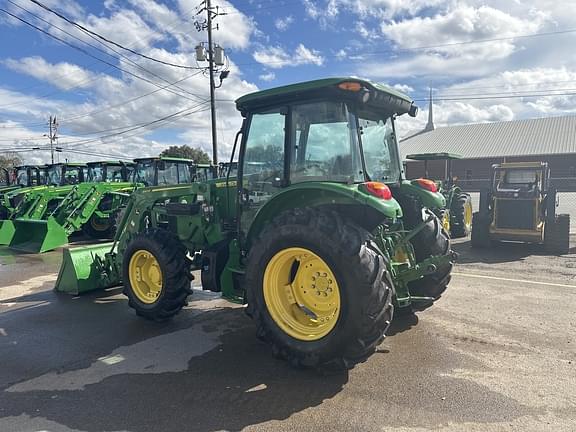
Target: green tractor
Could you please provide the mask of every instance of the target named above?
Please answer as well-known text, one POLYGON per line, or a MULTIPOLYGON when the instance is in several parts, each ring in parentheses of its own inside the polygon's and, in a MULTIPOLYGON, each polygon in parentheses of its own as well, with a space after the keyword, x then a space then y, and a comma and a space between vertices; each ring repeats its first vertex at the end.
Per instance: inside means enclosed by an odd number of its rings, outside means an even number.
POLYGON ((60 163, 41 167, 39 174, 39 185, 20 188, 4 194, 0 199, 0 212, 3 218, 0 222, 0 245, 9 245, 15 232, 13 220, 17 218, 32 219, 40 219, 48 212, 54 210, 76 184, 84 181, 87 168, 86 164, 72 163, 60 163))
POLYGON ((25 165, 16 167, 10 170, 2 168, 0 171, 2 179, 0 183, 0 219, 4 219, 4 216, 7 216, 7 210, 1 204, 4 195, 15 190, 25 188, 36 187, 45 184, 44 167, 32 165, 25 165))
POLYGON ((490 247, 495 241, 512 241, 543 244, 545 249, 552 253, 565 254, 569 252, 570 214, 556 214, 558 199, 556 189, 550 185, 550 170, 546 162, 514 162, 493 165, 491 169, 491 189, 481 191, 479 212, 474 213, 471 246, 479 248, 490 247))
POLYGON ((170 158, 146 158, 136 160, 134 164, 117 161, 93 162, 87 164, 88 168, 86 182, 74 185, 54 209, 38 217, 23 217, 13 219, 14 234, 9 244, 10 248, 31 253, 42 253, 68 243, 70 235, 81 231, 91 239, 110 239, 114 236, 120 213, 132 192, 143 184, 136 181, 136 173, 145 177, 152 167, 154 181, 167 185, 175 184, 190 183, 191 171, 194 167, 191 160, 170 158))
POLYGON ((119 161, 89 162, 81 183, 51 188, 35 193, 38 199, 34 205, 32 200, 27 209, 16 214, 12 220, 4 223, 13 225, 13 234, 8 244, 11 248, 25 252, 42 253, 68 243, 68 237, 75 232, 82 231, 93 239, 114 238, 115 218, 120 209, 136 186, 129 179, 133 164, 119 161))
POLYGON ((458 238, 467 237, 471 233, 473 213, 473 208, 470 194, 463 191, 455 182, 452 171, 452 160, 462 159, 460 155, 449 153, 422 153, 406 155, 406 159, 424 161, 424 168, 425 176, 424 183, 428 182, 428 161, 434 161, 439 160, 445 162, 444 176, 444 180, 436 182, 436 186, 439 192, 443 194, 446 199, 446 206, 438 216, 441 218, 444 227, 450 234, 452 238, 458 238))
POLYGON ((404 179, 394 126, 396 116, 404 114, 415 116, 418 109, 407 96, 383 85, 355 78, 328 78, 257 92, 238 99, 236 104, 244 119, 235 141, 232 160, 239 144, 238 175, 183 186, 143 188, 132 194, 113 243, 66 250, 55 290, 74 294, 123 284, 130 305, 141 317, 162 322, 180 312, 191 292, 192 269, 201 271, 203 289, 222 293, 224 298, 247 305, 246 311, 256 323, 258 337, 271 345, 274 353, 294 365, 328 369, 350 368, 367 358, 382 341, 396 308, 406 311, 430 306, 446 289, 455 257, 448 236, 432 210, 446 206, 443 195, 404 179))

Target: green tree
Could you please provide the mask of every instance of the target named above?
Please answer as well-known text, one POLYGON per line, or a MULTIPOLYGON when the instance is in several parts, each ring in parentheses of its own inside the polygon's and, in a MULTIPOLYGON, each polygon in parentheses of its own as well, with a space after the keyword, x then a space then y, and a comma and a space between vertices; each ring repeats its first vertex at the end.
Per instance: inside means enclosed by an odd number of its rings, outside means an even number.
POLYGON ((187 145, 183 145, 181 146, 171 146, 161 152, 160 156, 176 157, 192 159, 197 163, 211 163, 211 158, 207 153, 201 149, 191 147, 187 145))
POLYGON ((23 161, 21 157, 18 154, 14 153, 7 153, 3 155, 0 155, 0 168, 11 168, 15 166, 22 165, 23 161))

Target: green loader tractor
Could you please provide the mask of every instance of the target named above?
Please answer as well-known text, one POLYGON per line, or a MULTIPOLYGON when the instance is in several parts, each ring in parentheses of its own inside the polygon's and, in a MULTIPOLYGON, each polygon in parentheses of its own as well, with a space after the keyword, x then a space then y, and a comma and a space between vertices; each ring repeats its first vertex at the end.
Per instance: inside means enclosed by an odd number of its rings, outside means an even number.
MULTIPOLYGON (((470 194, 466 193, 455 183, 452 171, 452 160, 461 159, 460 155, 449 153, 423 153, 407 155, 405 159, 424 161, 424 165, 425 179, 417 179, 424 184, 428 182, 428 161, 440 160, 445 162, 445 170, 444 180, 440 181, 436 181, 436 187, 439 192, 443 194, 446 200, 446 205, 438 215, 441 219, 444 227, 450 234, 451 238, 461 238, 470 235, 472 226, 473 208, 470 194)), ((435 188, 428 183, 430 188, 435 188)))
POLYGON ((30 165, 25 165, 23 166, 18 166, 11 170, 5 169, 0 170, 0 174, 2 174, 2 182, 0 182, 0 220, 5 219, 8 215, 8 211, 4 205, 2 205, 4 195, 13 191, 25 188, 31 188, 40 186, 45 183, 45 177, 44 175, 45 167, 30 165))
POLYGON ((67 243, 71 234, 82 231, 91 238, 99 239, 104 238, 114 238, 115 216, 137 185, 128 180, 134 164, 118 161, 88 162, 85 181, 67 188, 63 186, 53 189, 49 189, 38 195, 48 201, 48 205, 42 205, 47 211, 39 211, 40 206, 31 206, 29 211, 18 216, 13 219, 14 233, 10 241, 9 246, 14 249, 32 253, 42 253, 63 245, 67 243), (57 199, 47 199, 55 196, 55 190, 59 195, 63 190, 67 191, 66 195, 57 199), (54 207, 50 207, 50 202, 58 204, 54 207))
POLYGON ((134 164, 117 161, 112 161, 88 163, 87 181, 74 186, 55 209, 45 214, 40 218, 15 218, 14 223, 15 233, 9 245, 14 249, 31 253, 43 253, 68 243, 70 235, 81 231, 87 236, 93 239, 112 239, 114 235, 120 214, 132 192, 143 184, 136 181, 136 173, 141 174, 145 177, 152 167, 154 181, 159 181, 167 185, 171 184, 190 183, 192 164, 192 160, 169 158, 146 158, 136 160, 134 164))
POLYGON ((160 321, 173 317, 184 307, 191 292, 192 270, 200 270, 203 289, 218 292, 231 301, 248 304, 246 310, 256 324, 257 336, 271 345, 273 353, 295 365, 325 370, 349 368, 366 359, 382 341, 392 319, 394 308, 406 311, 430 306, 446 289, 456 255, 451 250, 449 236, 432 210, 446 206, 442 194, 405 180, 399 155, 394 123, 397 115, 416 115, 417 108, 407 96, 389 87, 356 78, 328 78, 261 91, 242 97, 235 102, 244 120, 235 140, 232 161, 239 143, 238 175, 182 186, 141 188, 132 194, 113 243, 66 250, 55 290, 75 294, 122 284, 131 308, 144 318, 160 321))
POLYGON ((80 163, 59 163, 46 166, 40 172, 40 185, 22 188, 4 194, 0 206, 4 219, 0 220, 0 245, 10 245, 15 232, 14 219, 42 219, 45 214, 52 212, 77 184, 84 182, 87 174, 87 165, 80 163))
POLYGON ((486 248, 499 241, 510 241, 542 244, 547 252, 561 254, 569 254, 570 214, 557 214, 558 199, 556 190, 550 183, 550 170, 546 162, 513 162, 493 165, 491 171, 491 189, 481 191, 479 212, 474 213, 471 247, 486 248))

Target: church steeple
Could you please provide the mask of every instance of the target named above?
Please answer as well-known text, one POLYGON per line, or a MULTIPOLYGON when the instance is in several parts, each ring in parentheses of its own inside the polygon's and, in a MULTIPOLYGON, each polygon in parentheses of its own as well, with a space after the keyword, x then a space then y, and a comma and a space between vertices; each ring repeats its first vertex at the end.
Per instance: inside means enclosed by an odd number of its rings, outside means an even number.
POLYGON ((432 93, 432 89, 430 86, 429 99, 429 100, 428 122, 424 128, 424 132, 435 130, 435 126, 433 120, 433 104, 432 93))

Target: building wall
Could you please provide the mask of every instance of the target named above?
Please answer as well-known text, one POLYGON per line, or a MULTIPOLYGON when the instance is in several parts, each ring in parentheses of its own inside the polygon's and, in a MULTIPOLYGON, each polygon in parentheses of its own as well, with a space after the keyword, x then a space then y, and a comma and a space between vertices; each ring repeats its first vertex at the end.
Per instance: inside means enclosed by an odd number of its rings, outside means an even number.
MULTIPOLYGON (((509 162, 520 162, 541 161, 548 162, 551 170, 551 176, 553 184, 560 190, 571 191, 576 191, 576 154, 571 154, 567 155, 550 155, 517 157, 495 158, 452 160, 452 175, 458 178, 458 182, 465 190, 472 191, 477 191, 484 187, 488 187, 488 180, 491 165, 496 163, 509 162)), ((424 166, 424 161, 406 161, 406 175, 409 179, 425 177, 424 166)), ((445 178, 445 161, 428 161, 428 177, 437 180, 445 178)))

